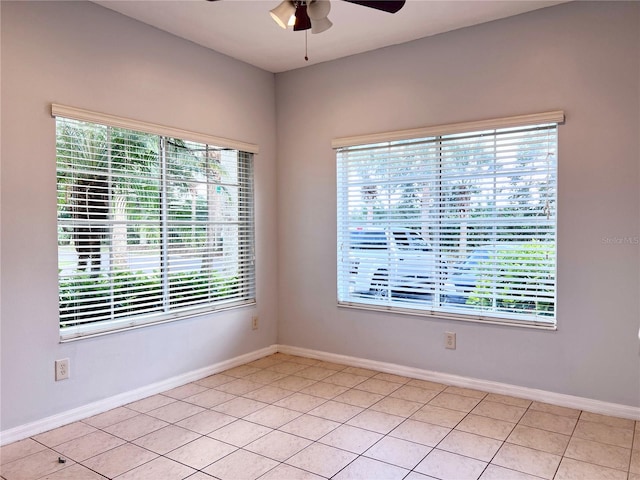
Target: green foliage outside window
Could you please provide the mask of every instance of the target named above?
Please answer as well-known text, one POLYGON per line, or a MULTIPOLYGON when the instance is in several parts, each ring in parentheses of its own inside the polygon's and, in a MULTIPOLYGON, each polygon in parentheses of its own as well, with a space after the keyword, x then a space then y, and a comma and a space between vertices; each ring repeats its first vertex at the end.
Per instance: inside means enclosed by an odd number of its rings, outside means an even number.
MULTIPOLYGON (((109 275, 105 274, 95 275, 91 274, 69 277, 60 280, 59 295, 59 311, 67 316, 67 325, 72 326, 74 322, 82 323, 89 319, 103 316, 121 318, 140 313, 162 312, 162 280, 159 274, 148 275, 143 272, 132 272, 127 269, 109 275)), ((212 272, 183 272, 169 274, 169 303, 174 306, 186 303, 193 303, 194 294, 202 297, 204 303, 218 297, 226 297, 238 284, 238 277, 225 277, 212 272)))
POLYGON ((506 245, 502 247, 498 246, 488 260, 479 262, 473 267, 478 273, 479 280, 476 287, 470 295, 466 303, 472 305, 483 307, 493 307, 505 312, 513 312, 532 311, 542 315, 552 316, 554 312, 554 284, 548 273, 548 268, 541 266, 550 262, 554 253, 554 244, 546 242, 527 242, 529 243, 506 245), (494 272, 491 278, 481 272, 494 272))

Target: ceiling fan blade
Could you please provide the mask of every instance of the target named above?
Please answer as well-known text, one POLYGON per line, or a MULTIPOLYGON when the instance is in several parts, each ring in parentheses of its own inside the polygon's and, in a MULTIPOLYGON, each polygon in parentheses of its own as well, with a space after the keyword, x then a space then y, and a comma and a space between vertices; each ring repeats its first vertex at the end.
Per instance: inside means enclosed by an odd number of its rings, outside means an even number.
POLYGON ((347 2, 368 7, 390 13, 395 13, 401 9, 405 5, 405 0, 345 0, 347 2))

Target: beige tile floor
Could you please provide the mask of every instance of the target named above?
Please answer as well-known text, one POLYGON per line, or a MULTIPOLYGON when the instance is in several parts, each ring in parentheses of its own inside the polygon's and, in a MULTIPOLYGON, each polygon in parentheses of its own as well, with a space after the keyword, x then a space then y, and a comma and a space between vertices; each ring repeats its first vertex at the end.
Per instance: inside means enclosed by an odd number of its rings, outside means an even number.
POLYGON ((6 480, 89 480, 111 478, 126 480, 163 480, 167 479, 212 480, 258 479, 265 480, 311 479, 484 479, 617 479, 640 480, 640 423, 556 406, 278 353, 224 372, 0 448, 1 477, 6 480))

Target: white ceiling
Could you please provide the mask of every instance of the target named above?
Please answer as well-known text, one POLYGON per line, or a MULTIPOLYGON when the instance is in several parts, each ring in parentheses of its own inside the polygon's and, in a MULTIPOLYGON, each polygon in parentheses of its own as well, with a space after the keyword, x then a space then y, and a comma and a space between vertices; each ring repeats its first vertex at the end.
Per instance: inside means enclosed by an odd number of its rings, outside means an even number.
POLYGON ((333 24, 332 28, 320 34, 308 34, 308 63, 305 59, 305 33, 281 29, 270 17, 269 10, 278 5, 281 0, 224 0, 211 2, 203 0, 131 0, 127 1, 95 0, 98 4, 173 34, 271 72, 277 73, 413 40, 464 27, 507 17, 561 3, 565 1, 527 0, 499 0, 443 1, 409 0, 397 14, 391 14, 338 0, 331 0, 331 10, 329 17, 333 24))

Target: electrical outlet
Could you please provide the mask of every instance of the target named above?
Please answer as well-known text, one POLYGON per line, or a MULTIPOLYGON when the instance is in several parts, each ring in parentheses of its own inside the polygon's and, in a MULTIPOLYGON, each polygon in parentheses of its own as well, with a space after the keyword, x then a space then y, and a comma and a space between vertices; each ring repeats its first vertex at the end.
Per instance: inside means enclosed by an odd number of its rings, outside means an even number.
POLYGON ((259 326, 259 317, 257 316, 252 316, 252 320, 251 318, 252 324, 252 330, 257 330, 259 326))
POLYGON ((68 379, 70 376, 69 364, 70 362, 68 358, 64 359, 58 360, 55 361, 55 381, 59 381, 61 380, 68 379))
POLYGON ((445 332, 445 348, 448 349, 456 349, 456 333, 452 332, 445 332))

